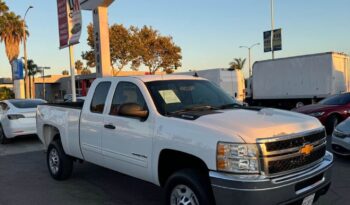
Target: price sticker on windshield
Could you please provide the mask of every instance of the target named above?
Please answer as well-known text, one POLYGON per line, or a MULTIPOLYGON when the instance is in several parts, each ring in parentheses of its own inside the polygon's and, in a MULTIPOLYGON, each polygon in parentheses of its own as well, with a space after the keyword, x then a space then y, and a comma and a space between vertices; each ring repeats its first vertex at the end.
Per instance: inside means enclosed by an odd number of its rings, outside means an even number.
POLYGON ((160 90, 159 92, 166 104, 179 103, 181 103, 180 99, 178 97, 173 90, 160 90))

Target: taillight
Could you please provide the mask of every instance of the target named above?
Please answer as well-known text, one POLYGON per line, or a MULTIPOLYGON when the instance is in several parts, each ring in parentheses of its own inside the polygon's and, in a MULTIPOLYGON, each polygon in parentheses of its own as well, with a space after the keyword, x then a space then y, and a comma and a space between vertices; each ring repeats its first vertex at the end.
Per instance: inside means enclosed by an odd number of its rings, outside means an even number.
POLYGON ((11 114, 6 116, 9 118, 7 119, 12 120, 16 120, 21 118, 25 118, 25 116, 21 114, 11 114))

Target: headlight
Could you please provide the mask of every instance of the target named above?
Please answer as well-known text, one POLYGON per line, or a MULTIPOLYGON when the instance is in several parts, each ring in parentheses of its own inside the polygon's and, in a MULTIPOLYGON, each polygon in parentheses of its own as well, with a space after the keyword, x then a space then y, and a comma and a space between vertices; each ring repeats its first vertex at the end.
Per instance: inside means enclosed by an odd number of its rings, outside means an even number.
POLYGON ((314 113, 310 113, 309 115, 314 117, 318 117, 322 116, 325 112, 316 112, 314 113))
POLYGON ((349 134, 344 132, 338 131, 340 130, 335 129, 333 132, 333 136, 340 138, 345 138, 349 136, 349 134))
POLYGON ((219 142, 217 148, 217 170, 221 171, 239 173, 259 173, 260 169, 259 168, 259 151, 256 144, 239 144, 219 142))

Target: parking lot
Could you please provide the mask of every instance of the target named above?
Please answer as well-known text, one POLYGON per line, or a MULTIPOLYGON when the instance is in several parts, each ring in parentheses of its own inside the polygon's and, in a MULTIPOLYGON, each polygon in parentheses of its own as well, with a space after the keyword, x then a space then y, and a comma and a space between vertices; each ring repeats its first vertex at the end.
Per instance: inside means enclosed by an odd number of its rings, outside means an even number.
MULTIPOLYGON (((13 140, 10 144, 4 145, 0 145, 0 205, 6 205, 31 204, 35 205, 46 204, 59 205, 63 204, 67 205, 74 204, 104 204, 133 205, 141 204, 146 205, 157 204, 161 204, 162 198, 162 190, 155 185, 136 179, 87 163, 79 164, 75 162, 75 168, 71 179, 61 182, 57 182, 50 177, 46 167, 45 156, 43 147, 36 137, 26 137, 13 140)), ((347 204, 350 199, 349 191, 350 189, 350 160, 346 159, 336 158, 333 173, 332 187, 326 196, 321 197, 317 204, 347 204)))

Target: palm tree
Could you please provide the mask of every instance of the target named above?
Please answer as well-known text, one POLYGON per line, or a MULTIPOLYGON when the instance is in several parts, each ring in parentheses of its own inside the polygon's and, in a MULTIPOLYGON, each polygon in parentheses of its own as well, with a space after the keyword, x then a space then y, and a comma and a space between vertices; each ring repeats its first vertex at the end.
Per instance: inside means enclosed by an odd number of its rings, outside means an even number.
POLYGON ((28 60, 27 63, 28 72, 29 82, 29 96, 32 97, 32 87, 31 83, 34 78, 36 74, 40 72, 38 69, 38 67, 34 62, 33 60, 28 60))
POLYGON ((238 70, 242 70, 245 64, 246 60, 247 59, 236 58, 231 62, 229 63, 230 67, 229 70, 233 70, 237 69, 238 70))
POLYGON ((83 69, 83 62, 79 60, 78 59, 75 63, 75 69, 77 70, 77 74, 80 75, 83 69))
POLYGON ((69 75, 69 71, 67 70, 63 70, 62 73, 62 75, 69 75))
POLYGON ((84 68, 81 72, 82 75, 86 75, 91 74, 91 70, 87 69, 89 68, 84 68))
POLYGON ((5 2, 1 0, 0 1, 0 16, 1 16, 9 10, 9 9, 5 2))
MULTIPOLYGON (((1 16, 0 29, 0 42, 4 42, 5 44, 5 50, 10 64, 11 64, 13 60, 17 59, 20 53, 19 46, 23 39, 24 38, 23 33, 23 29, 27 29, 23 27, 23 21, 19 15, 17 15, 13 12, 6 12, 1 16)), ((26 34, 29 35, 28 31, 26 30, 26 34)))

